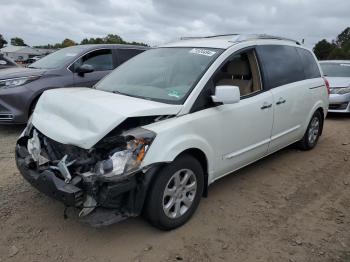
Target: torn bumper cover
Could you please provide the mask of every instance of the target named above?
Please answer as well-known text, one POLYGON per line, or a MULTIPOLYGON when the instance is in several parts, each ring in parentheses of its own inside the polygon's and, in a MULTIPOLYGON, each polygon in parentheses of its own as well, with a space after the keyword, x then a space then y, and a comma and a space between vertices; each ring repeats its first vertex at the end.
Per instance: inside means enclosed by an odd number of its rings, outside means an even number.
MULTIPOLYGON (((101 226, 113 224, 129 217, 135 217, 141 213, 149 184, 159 165, 155 165, 145 169, 133 168, 138 166, 128 162, 132 156, 124 157, 127 148, 115 149, 105 155, 106 146, 103 145, 104 150, 95 152, 87 152, 65 147, 65 145, 58 145, 41 134, 37 135, 35 129, 29 130, 27 129, 18 141, 16 147, 16 161, 18 169, 24 178, 34 187, 48 196, 61 202, 68 207, 74 207, 80 210, 79 217, 84 221, 94 226, 101 226), (63 148, 67 148, 60 155, 58 151, 63 148), (35 142, 33 147, 32 142, 37 139, 42 143, 35 142), (120 165, 126 166, 123 170, 120 165), (76 160, 72 160, 72 154, 76 160), (124 175, 126 169, 128 175, 124 175)), ((139 150, 135 159, 139 161, 147 149, 136 145, 134 150, 139 150)))

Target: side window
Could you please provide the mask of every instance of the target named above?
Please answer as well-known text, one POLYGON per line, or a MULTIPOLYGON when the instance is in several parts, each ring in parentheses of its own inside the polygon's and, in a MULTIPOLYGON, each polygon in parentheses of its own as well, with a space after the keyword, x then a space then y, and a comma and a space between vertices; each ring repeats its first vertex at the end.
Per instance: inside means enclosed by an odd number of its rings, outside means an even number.
POLYGON ((108 49, 101 49, 103 50, 99 50, 93 51, 85 55, 81 58, 75 62, 73 67, 75 72, 75 69, 84 64, 88 64, 92 66, 93 66, 95 71, 101 71, 112 70, 113 68, 113 63, 112 50, 108 49))
POLYGON ((214 81, 215 85, 229 85, 238 86, 240 90, 241 96, 246 96, 251 94, 262 90, 261 80, 260 73, 258 65, 256 56, 254 50, 250 50, 237 54, 235 54, 231 57, 229 59, 214 76, 214 81))
POLYGON ((314 57, 311 52, 305 49, 299 48, 297 48, 297 50, 301 58, 303 64, 305 79, 310 79, 322 77, 318 66, 316 62, 314 57))
POLYGON ((117 52, 119 64, 121 64, 133 57, 140 53, 144 51, 145 50, 131 49, 118 49, 117 52))
POLYGON ((268 83, 264 83, 270 88, 272 88, 299 81, 304 79, 303 65, 300 57, 295 47, 287 46, 270 45, 268 46, 261 46, 257 47, 257 51, 262 63, 264 71, 268 79, 268 83))
POLYGON ((240 93, 243 98, 263 90, 259 66, 256 54, 254 50, 252 49, 237 54, 233 54, 228 60, 224 62, 213 76, 208 82, 199 95, 191 109, 191 113, 209 108, 215 106, 215 104, 212 100, 211 95, 213 95, 215 91, 215 86, 222 85, 227 85, 238 86, 240 90, 240 93))

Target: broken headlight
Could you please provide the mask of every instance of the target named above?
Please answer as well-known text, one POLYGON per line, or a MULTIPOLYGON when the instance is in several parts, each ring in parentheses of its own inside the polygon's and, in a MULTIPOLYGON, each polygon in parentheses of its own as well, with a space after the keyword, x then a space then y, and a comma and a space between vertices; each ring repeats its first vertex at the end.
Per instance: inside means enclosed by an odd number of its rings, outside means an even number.
POLYGON ((106 178, 119 177, 125 176, 130 174, 138 170, 145 155, 150 145, 155 137, 155 133, 151 131, 141 128, 136 129, 122 134, 126 141, 126 147, 110 155, 108 159, 107 159, 96 164, 96 173, 106 178))

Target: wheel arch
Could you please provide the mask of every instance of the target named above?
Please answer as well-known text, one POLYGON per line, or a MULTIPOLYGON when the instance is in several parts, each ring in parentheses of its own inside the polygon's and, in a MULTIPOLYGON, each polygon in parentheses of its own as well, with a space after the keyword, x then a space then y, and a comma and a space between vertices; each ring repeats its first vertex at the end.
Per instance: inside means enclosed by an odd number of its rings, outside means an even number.
POLYGON ((322 117, 322 126, 320 135, 322 135, 323 129, 323 125, 325 118, 327 110, 324 104, 322 101, 318 101, 320 102, 316 103, 310 112, 307 119, 306 120, 304 124, 304 131, 303 135, 305 133, 313 115, 318 111, 321 113, 322 117))
POLYGON ((208 160, 206 155, 201 149, 195 148, 191 148, 187 149, 178 154, 175 159, 180 156, 183 155, 190 155, 195 158, 199 161, 203 169, 204 179, 204 185, 203 196, 206 197, 207 197, 208 193, 209 175, 208 168, 208 160))
POLYGON ((322 123, 320 133, 321 136, 323 132, 323 128, 325 117, 324 111, 323 107, 318 107, 315 112, 318 112, 316 111, 320 112, 320 113, 322 117, 322 123))

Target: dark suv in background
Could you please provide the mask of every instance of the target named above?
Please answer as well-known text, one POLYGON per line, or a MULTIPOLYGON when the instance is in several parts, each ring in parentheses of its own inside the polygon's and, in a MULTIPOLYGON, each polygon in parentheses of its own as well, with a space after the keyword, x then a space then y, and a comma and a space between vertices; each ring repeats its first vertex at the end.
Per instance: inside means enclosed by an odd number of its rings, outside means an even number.
POLYGON ((80 86, 81 87, 91 87, 118 66, 127 60, 140 53, 148 49, 146 46, 122 45, 79 45, 62 49, 51 54, 37 61, 26 68, 17 67, 5 69, 0 71, 0 123, 26 123, 33 110, 38 99, 42 93, 46 90, 55 88, 80 86))

